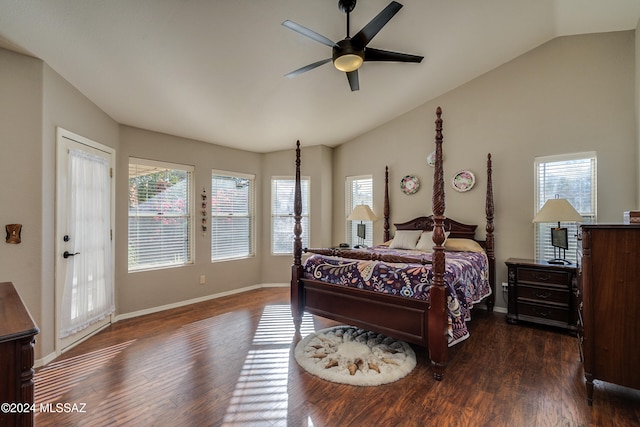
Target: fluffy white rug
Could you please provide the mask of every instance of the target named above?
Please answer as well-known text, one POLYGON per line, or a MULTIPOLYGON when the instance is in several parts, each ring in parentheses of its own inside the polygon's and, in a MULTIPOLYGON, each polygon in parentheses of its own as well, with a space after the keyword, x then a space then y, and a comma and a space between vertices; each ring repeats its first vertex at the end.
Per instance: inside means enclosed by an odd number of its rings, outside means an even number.
POLYGON ((297 344, 294 353, 296 361, 308 372, 328 381, 361 386, 373 386, 393 382, 407 375, 416 365, 415 351, 406 343, 377 333, 367 331, 351 326, 338 326, 319 331, 308 335, 297 344))

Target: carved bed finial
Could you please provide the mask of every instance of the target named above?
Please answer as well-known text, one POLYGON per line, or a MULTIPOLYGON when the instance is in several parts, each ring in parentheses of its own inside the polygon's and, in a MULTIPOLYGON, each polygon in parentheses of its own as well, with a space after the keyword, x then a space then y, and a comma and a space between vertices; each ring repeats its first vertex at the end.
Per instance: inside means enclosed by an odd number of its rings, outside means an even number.
POLYGON ((492 311, 495 303, 495 263, 494 240, 494 205, 492 179, 492 158, 491 153, 488 153, 487 160, 487 178, 486 201, 485 211, 486 217, 486 230, 485 247, 487 256, 489 260, 489 273, 492 290, 492 295, 488 298, 486 303, 488 311, 492 311))
POLYGON ((293 244, 294 258, 294 262, 292 266, 292 275, 290 292, 291 304, 291 308, 296 334, 299 334, 302 321, 302 316, 304 309, 303 295, 301 291, 302 263, 302 241, 301 237, 302 231, 301 221, 302 215, 302 204, 300 174, 301 155, 299 139, 296 144, 295 178, 294 201, 294 240, 293 244))
POLYGON ((301 265, 302 245, 302 241, 301 237, 302 231, 301 221, 302 215, 302 199, 301 194, 300 171, 300 141, 298 140, 296 144, 296 162, 295 179, 294 202, 294 218, 295 222, 294 227, 294 265, 301 265))
POLYGON ((389 181, 389 170, 388 166, 385 166, 385 181, 384 204, 383 212, 384 218, 384 237, 383 242, 386 242, 390 240, 390 223, 389 218, 390 218, 389 195, 388 187, 389 181))
POLYGON ((430 291, 430 304, 428 325, 429 331, 429 348, 434 380, 442 380, 447 357, 447 342, 441 338, 447 333, 446 298, 446 293, 444 277, 445 267, 445 257, 443 244, 445 240, 444 220, 445 200, 443 171, 442 160, 443 162, 442 149, 443 138, 442 129, 442 111, 439 106, 436 111, 436 133, 435 137, 436 155, 432 200, 433 204, 433 239, 434 245, 432 259, 433 267, 432 271, 433 275, 432 284, 430 291))

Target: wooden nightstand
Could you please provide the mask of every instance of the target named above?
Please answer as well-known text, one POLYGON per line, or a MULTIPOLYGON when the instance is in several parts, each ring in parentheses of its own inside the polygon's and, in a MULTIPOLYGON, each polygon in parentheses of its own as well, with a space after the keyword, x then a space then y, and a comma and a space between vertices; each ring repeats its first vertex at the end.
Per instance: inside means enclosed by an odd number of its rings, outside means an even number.
POLYGON ((566 265, 550 264, 544 261, 510 258, 505 262, 508 269, 508 306, 507 323, 514 324, 523 321, 558 327, 575 334, 578 328, 577 301, 578 286, 577 279, 577 268, 576 264, 566 265))

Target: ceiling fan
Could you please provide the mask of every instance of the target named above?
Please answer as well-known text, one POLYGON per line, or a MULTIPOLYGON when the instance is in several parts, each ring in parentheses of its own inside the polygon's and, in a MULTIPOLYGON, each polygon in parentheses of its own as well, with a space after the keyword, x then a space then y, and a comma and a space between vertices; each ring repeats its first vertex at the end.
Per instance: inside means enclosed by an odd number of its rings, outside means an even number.
POLYGON ((420 63, 424 57, 414 55, 371 48, 367 46, 374 37, 403 6, 399 2, 393 1, 357 33, 350 38, 349 17, 356 4, 356 0, 338 0, 338 8, 346 14, 346 38, 337 42, 333 41, 326 37, 290 20, 285 20, 282 25, 309 38, 332 48, 332 57, 318 61, 288 73, 285 77, 291 78, 318 67, 333 60, 335 68, 346 73, 351 91, 359 90, 358 70, 363 63, 369 61, 406 62, 420 63))

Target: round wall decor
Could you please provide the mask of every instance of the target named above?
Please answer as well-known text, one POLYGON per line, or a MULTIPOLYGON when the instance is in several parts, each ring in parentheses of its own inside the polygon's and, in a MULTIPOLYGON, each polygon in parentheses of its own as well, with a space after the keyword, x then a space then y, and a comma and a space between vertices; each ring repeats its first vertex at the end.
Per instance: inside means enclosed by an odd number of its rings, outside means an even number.
POLYGON ((460 192, 465 192, 469 190, 474 187, 475 181, 475 177, 472 172, 467 170, 463 170, 458 172, 453 176, 452 183, 454 189, 460 192))
POLYGON ((410 175, 406 175, 401 181, 400 187, 402 192, 409 195, 417 192, 420 184, 419 180, 416 176, 410 175))

